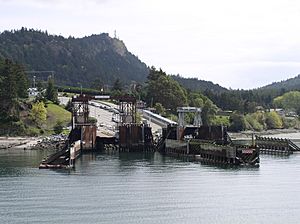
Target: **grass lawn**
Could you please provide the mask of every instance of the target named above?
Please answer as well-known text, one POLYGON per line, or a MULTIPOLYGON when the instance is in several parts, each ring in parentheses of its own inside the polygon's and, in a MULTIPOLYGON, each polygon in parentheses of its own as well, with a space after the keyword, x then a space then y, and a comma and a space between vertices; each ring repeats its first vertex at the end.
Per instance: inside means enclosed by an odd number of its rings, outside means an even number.
POLYGON ((71 121, 71 113, 60 106, 57 105, 52 103, 48 103, 46 104, 47 114, 47 118, 46 125, 48 130, 53 129, 53 128, 56 124, 58 121, 62 121, 64 126, 67 126, 71 121))

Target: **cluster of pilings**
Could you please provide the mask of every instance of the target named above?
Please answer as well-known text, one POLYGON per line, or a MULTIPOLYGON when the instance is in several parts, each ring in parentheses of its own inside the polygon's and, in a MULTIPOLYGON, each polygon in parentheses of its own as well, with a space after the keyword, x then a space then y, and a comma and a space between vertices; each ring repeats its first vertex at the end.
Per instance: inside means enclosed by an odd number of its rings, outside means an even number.
POLYGON ((261 153, 265 154, 278 155, 289 155, 296 151, 300 151, 300 148, 291 141, 292 140, 282 138, 264 137, 259 136, 255 136, 255 141, 257 148, 259 148, 261 153))
POLYGON ((120 152, 138 152, 142 151, 147 152, 152 152, 156 150, 153 146, 153 139, 152 135, 151 128, 149 125, 143 124, 125 124, 120 126, 119 127, 119 141, 118 143, 120 152))

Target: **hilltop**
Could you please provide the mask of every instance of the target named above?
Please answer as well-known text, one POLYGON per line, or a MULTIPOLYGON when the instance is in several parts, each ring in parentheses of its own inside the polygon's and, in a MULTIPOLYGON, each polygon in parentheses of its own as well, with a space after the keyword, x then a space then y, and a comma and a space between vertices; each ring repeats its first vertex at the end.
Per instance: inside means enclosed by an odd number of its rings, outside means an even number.
MULTIPOLYGON (((70 37, 66 38, 56 35, 51 35, 45 32, 32 29, 22 28, 21 30, 11 31, 5 31, 0 34, 0 57, 12 59, 12 60, 25 66, 25 70, 46 71, 54 71, 56 84, 61 85, 80 86, 81 83, 84 87, 92 87, 93 80, 100 80, 103 84, 112 85, 116 79, 120 79, 122 83, 129 84, 133 81, 141 83, 145 82, 149 73, 147 65, 140 60, 133 54, 128 51, 123 41, 116 38, 112 38, 105 33, 79 38, 70 37)), ((204 91, 208 89, 218 93, 227 89, 208 81, 200 80, 196 78, 184 78, 180 76, 170 76, 183 86, 194 91, 204 91)), ((45 80, 50 73, 37 75, 45 80)), ((29 74, 32 79, 33 74, 29 74)))
MULTIPOLYGON (((93 83, 96 79, 104 85, 112 85, 118 79, 124 84, 129 84, 133 81, 140 83, 144 83, 147 79, 149 72, 148 66, 128 50, 122 40, 110 37, 107 33, 96 34, 80 38, 70 37, 66 38, 62 36, 48 34, 47 32, 31 29, 23 28, 19 30, 0 32, 0 58, 8 58, 18 63, 22 63, 27 71, 33 70, 38 71, 54 71, 56 84, 62 86, 74 86, 93 87, 93 83)), ((207 92, 217 94, 228 92, 229 90, 219 85, 209 81, 201 80, 194 78, 185 78, 179 75, 171 75, 172 78, 185 88, 194 91, 207 92)), ((300 74, 294 78, 275 83, 253 90, 261 95, 269 95, 273 98, 288 91, 300 89, 300 74)), ((44 80, 45 80, 50 73, 35 75, 44 80)), ((31 80, 33 74, 28 74, 31 80)))
POLYGON ((51 35, 46 32, 39 31, 31 29, 22 28, 21 30, 13 31, 5 31, 0 34, 0 57, 7 58, 24 65, 26 70, 54 71, 56 83, 60 85, 64 85, 79 86, 79 83, 88 88, 95 79, 99 79, 105 84, 112 84, 118 78, 125 84, 129 83, 133 80, 139 82, 144 82, 148 73, 148 69, 145 63, 141 62, 137 57, 128 51, 124 43, 120 40, 116 38, 111 38, 108 34, 104 33, 81 38, 75 38, 73 37, 65 38, 61 36, 51 35))
POLYGON ((210 81, 200 80, 196 78, 185 78, 181 76, 177 75, 172 75, 171 77, 176 81, 181 84, 184 88, 189 89, 192 91, 199 91, 204 92, 209 90, 210 91, 216 93, 220 93, 228 91, 227 89, 221 86, 210 81))
POLYGON ((285 80, 279 82, 275 82, 273 83, 260 88, 260 89, 264 90, 265 89, 284 89, 282 90, 287 91, 300 90, 300 74, 296 76, 296 77, 285 80))

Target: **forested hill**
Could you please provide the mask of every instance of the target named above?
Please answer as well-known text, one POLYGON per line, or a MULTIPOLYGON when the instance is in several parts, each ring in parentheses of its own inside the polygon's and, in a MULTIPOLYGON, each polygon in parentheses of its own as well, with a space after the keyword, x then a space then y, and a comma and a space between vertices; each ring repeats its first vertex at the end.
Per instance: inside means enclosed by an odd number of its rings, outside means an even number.
POLYGON ((293 78, 289 79, 279 82, 275 82, 269 85, 265 86, 259 89, 265 90, 263 89, 273 89, 284 90, 284 92, 289 91, 296 90, 300 90, 300 75, 297 76, 293 78))
POLYGON ((145 81, 148 74, 148 67, 135 56, 129 52, 123 42, 118 39, 109 37, 109 35, 104 33, 82 38, 72 38, 74 37, 65 38, 61 36, 50 35, 46 32, 39 31, 31 29, 22 28, 21 30, 15 31, 5 31, 0 34, 0 57, 8 58, 25 65, 25 70, 30 70, 41 71, 50 70, 55 72, 55 80, 58 85, 65 84, 75 86, 81 84, 84 86, 90 86, 92 81, 99 78, 105 84, 112 84, 118 78, 124 83, 129 83, 133 80, 139 82, 145 81))
POLYGON ((182 85, 184 88, 189 89, 193 91, 200 91, 204 92, 208 90, 211 92, 216 93, 220 93, 228 91, 227 89, 217 84, 212 83, 214 82, 208 81, 200 80, 196 78, 184 78, 178 75, 172 75, 171 77, 182 85))

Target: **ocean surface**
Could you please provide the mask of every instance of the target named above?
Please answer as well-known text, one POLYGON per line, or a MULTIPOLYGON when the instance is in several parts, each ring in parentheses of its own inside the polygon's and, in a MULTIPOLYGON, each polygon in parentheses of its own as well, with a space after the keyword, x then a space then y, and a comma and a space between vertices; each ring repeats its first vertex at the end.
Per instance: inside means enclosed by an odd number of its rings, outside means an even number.
POLYGON ((153 223, 157 224, 202 223, 208 224, 219 223, 239 223, 243 224, 264 223, 300 223, 300 153, 284 157, 265 155, 261 155, 261 163, 259 168, 223 168, 191 162, 187 162, 168 157, 164 157, 158 153, 151 154, 113 153, 83 154, 77 162, 75 170, 41 170, 37 168, 41 160, 51 152, 10 149, 0 151, 0 224, 37 223, 70 223, 74 224, 97 223, 133 223, 153 223))

